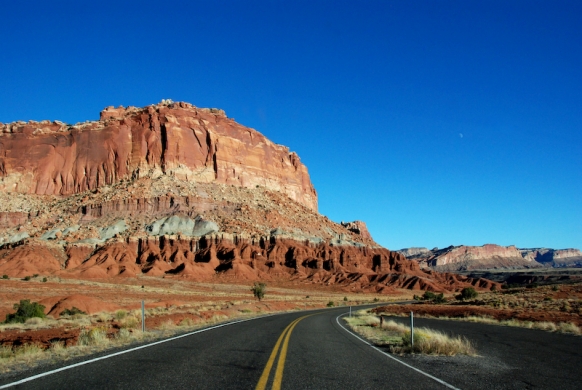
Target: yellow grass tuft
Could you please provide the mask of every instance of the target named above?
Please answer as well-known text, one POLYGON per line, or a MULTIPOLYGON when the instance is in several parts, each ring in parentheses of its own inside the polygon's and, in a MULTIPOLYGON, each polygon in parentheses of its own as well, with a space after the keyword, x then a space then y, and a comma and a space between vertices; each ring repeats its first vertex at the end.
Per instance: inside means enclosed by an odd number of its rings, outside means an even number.
POLYGON ((81 346, 98 346, 100 347, 105 346, 109 343, 109 339, 107 338, 106 331, 101 328, 94 328, 89 330, 83 329, 79 335, 77 344, 81 346))
POLYGON ((577 335, 581 335, 582 333, 582 329, 578 326, 576 324, 570 323, 559 323, 558 326, 557 330, 560 332, 567 333, 571 333, 577 335))
POLYGON ((180 327, 190 327, 194 325, 194 321, 190 318, 184 318, 179 324, 180 327))
POLYGON ((365 312, 358 311, 355 316, 349 317, 344 317, 350 328, 368 340, 378 345, 384 345, 389 346, 391 351, 395 353, 415 353, 451 356, 458 354, 472 355, 476 355, 475 349, 468 339, 460 336, 452 337, 444 333, 425 328, 419 328, 415 329, 414 338, 414 348, 410 344, 410 332, 409 327, 391 320, 386 320, 380 327, 380 319, 365 312))
POLYGON ((127 315, 127 311, 123 310, 117 310, 115 313, 115 317, 117 320, 121 320, 125 318, 127 315))
POLYGON ((475 349, 471 342, 466 338, 461 336, 452 337, 442 332, 425 328, 417 328, 414 333, 414 346, 412 347, 410 343, 411 339, 409 330, 404 333, 402 337, 402 346, 394 347, 394 352, 422 353, 423 354, 438 355, 453 356, 458 354, 471 355, 476 355, 475 349))
POLYGON ((8 359, 13 357, 14 355, 12 348, 8 346, 0 346, 0 359, 8 359))
POLYGON ((135 317, 131 316, 132 317, 127 317, 121 321, 120 320, 120 324, 121 328, 128 329, 135 329, 140 327, 141 325, 141 320, 135 317))
POLYGON ((40 345, 36 344, 28 344, 18 347, 14 348, 14 356, 23 360, 28 361, 36 358, 44 352, 44 349, 40 345))

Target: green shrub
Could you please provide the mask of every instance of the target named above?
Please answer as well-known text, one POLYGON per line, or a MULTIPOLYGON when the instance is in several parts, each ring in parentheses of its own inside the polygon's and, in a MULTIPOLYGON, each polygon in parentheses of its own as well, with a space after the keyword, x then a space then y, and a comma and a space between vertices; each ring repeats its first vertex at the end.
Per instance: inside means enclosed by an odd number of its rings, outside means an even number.
POLYGON ((30 281, 31 280, 31 276, 25 276, 23 280, 26 281, 30 281))
POLYGON ((3 274, 2 279, 9 279, 9 276, 7 274, 3 274))
POLYGON ((559 286, 557 285, 553 285, 551 289, 553 290, 551 291, 559 291, 559 286))
POLYGON ((123 310, 117 310, 115 313, 115 317, 117 320, 121 320, 125 318, 127 315, 127 311, 123 310))
POLYGON ((379 300, 379 298, 375 297, 373 301, 376 302, 380 301, 379 300))
POLYGON ((433 300, 436 296, 433 292, 427 291, 425 291, 422 297, 423 300, 429 300, 429 301, 433 300))
POLYGON ((87 314, 87 313, 73 306, 71 309, 64 309, 60 314, 60 316, 68 315, 70 316, 78 314, 87 314))
POLYGON ((460 295, 456 296, 456 299, 459 300, 473 299, 477 297, 478 295, 477 291, 472 287, 467 287, 462 290, 460 295))
POLYGON ((333 301, 329 301, 327 304, 327 307, 331 307, 335 306, 333 301))
POLYGON ((45 276, 42 280, 42 282, 47 282, 47 278, 45 276))
POLYGON ((31 277, 35 278, 39 276, 39 274, 35 274, 31 277))
POLYGON ((348 301, 348 298, 346 297, 343 298, 344 301, 348 301))
POLYGON ((434 293, 429 291, 425 291, 425 292, 421 298, 423 300, 431 302, 437 304, 443 303, 447 301, 447 299, 445 298, 443 293, 437 294, 434 293))
POLYGON ((36 302, 31 302, 27 299, 25 300, 20 300, 20 303, 14 304, 13 308, 17 311, 15 313, 7 314, 4 323, 24 323, 27 319, 35 317, 42 318, 46 317, 44 313, 45 306, 40 304, 36 302))
POLYGON ((264 297, 266 290, 266 284, 261 282, 255 282, 253 286, 251 288, 251 292, 253 293, 254 297, 258 299, 260 302, 263 297, 264 297))

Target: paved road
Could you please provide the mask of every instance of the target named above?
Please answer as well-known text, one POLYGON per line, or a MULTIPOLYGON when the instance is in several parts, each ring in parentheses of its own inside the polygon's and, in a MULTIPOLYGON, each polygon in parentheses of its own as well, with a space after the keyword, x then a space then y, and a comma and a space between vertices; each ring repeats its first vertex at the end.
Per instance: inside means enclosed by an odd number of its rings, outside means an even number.
MULTIPOLYGON (((360 341, 341 327, 336 319, 346 308, 277 315, 217 328, 70 369, 30 381, 14 387, 27 389, 247 389, 446 389, 446 386, 386 356, 360 341)), ((438 360, 407 358, 399 358, 456 387, 497 389, 506 388, 531 388, 520 381, 516 382, 511 379, 514 372, 527 376, 520 366, 513 370, 492 365, 494 369, 504 374, 484 384, 466 380, 468 373, 481 365, 472 363, 486 358, 471 358, 467 361, 438 360), (508 384, 518 383, 518 387, 504 387, 508 384)), ((574 345, 563 360, 580 366, 580 339, 572 336, 562 336, 564 341, 574 345)), ((538 388, 573 388, 578 379, 577 372, 573 379, 553 376, 555 386, 538 388)), ((446 322, 445 327, 451 325, 476 329, 484 325, 446 322)), ((535 338, 555 335, 535 331, 535 337, 528 343, 536 345, 535 338)), ((509 359, 514 360, 520 357, 522 342, 514 345, 519 349, 509 359)), ((25 376, 0 380, 0 386, 26 377, 25 376)), ((543 356, 542 365, 552 356, 543 356)), ((495 355, 495 359, 504 361, 504 357, 495 355)), ((488 337, 496 337, 493 331, 488 337)), ((417 325, 423 325, 419 319, 417 325)), ((478 329, 475 334, 482 334, 478 329)))
MULTIPOLYGON (((461 322, 430 319, 415 319, 415 326, 431 328, 455 335, 463 335, 474 343, 480 356, 476 358, 462 357, 431 357, 413 356, 403 357, 402 360, 461 388, 468 389, 582 389, 582 336, 550 333, 546 331, 461 322)), ((397 321, 409 325, 409 319, 393 317, 397 321)))

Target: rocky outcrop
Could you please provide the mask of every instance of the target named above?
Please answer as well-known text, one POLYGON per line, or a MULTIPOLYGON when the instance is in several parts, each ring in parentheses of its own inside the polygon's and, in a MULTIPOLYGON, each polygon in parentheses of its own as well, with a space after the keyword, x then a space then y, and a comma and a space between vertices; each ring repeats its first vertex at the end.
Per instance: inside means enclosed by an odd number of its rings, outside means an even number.
POLYGON ((324 243, 314 244, 307 241, 303 242, 270 236, 257 239, 244 239, 234 235, 216 234, 199 238, 176 236, 159 236, 118 238, 93 248, 80 244, 69 244, 65 250, 46 244, 26 245, 0 250, 0 273, 5 273, 12 277, 21 277, 37 273, 79 278, 135 277, 140 275, 174 277, 182 277, 200 281, 225 280, 294 280, 307 283, 336 284, 346 287, 346 291, 363 291, 383 293, 393 292, 395 287, 413 290, 454 291, 470 286, 488 290, 499 285, 487 280, 421 270, 417 263, 408 261, 401 255, 383 248, 375 248, 352 246, 334 246, 324 243))
POLYGON ((196 237, 203 236, 213 233, 218 233, 219 229, 218 225, 212 221, 205 220, 201 216, 197 216, 194 220, 184 216, 173 215, 173 216, 160 219, 145 228, 148 234, 159 236, 160 235, 173 235, 180 234, 186 236, 196 237))
MULTIPOLYGON (((423 247, 413 247, 409 248, 406 248, 396 251, 406 257, 407 259, 426 258, 430 257, 433 253, 433 252, 423 247)), ((438 248, 434 248, 433 250, 438 250, 438 248)))
POLYGON ((392 292, 395 288, 438 291, 456 291, 469 285, 488 290, 498 285, 487 280, 425 270, 396 253, 380 247, 373 240, 365 224, 360 221, 338 224, 317 213, 317 197, 306 168, 288 148, 275 144, 256 131, 238 124, 217 109, 199 109, 189 104, 164 101, 159 104, 141 108, 109 107, 102 112, 100 120, 71 126, 60 122, 17 122, 0 126, 0 273, 13 277, 56 275, 73 279, 151 276, 209 281, 224 280, 278 280, 327 285, 338 284, 347 291, 392 292))
POLYGON ((365 222, 361 221, 355 221, 353 222, 341 222, 342 227, 343 226, 350 231, 361 236, 361 237, 372 240, 372 237, 368 230, 366 225, 365 222))
POLYGON ((526 259, 535 261, 545 266, 558 267, 578 266, 582 266, 582 253, 580 250, 571 248, 565 249, 535 248, 528 249, 520 249, 522 256, 526 259))
MULTIPOLYGON (((107 107, 102 113, 99 121, 68 125, 58 121, 18 122, 0 125, 0 191, 45 195, 69 195, 95 189, 129 179, 167 175, 191 182, 214 182, 250 188, 258 186, 283 193, 312 210, 317 210, 317 197, 306 168, 297 155, 284 146, 275 144, 254 129, 245 127, 226 117, 223 110, 197 108, 187 103, 165 102, 142 108, 107 107)), ((3 218, 24 219, 24 215, 12 214, 3 218)))
POLYGON ((519 249, 514 246, 505 247, 492 244, 487 244, 480 247, 470 246, 452 246, 442 249, 435 248, 431 250, 424 248, 408 248, 397 251, 408 259, 418 262, 422 268, 430 268, 436 270, 450 272, 495 269, 538 268, 542 266, 561 267, 582 265, 582 252, 577 249, 562 249, 558 250, 545 248, 519 249))
POLYGON ((512 268, 531 268, 540 266, 537 262, 523 258, 520 251, 514 246, 505 247, 492 244, 487 244, 479 247, 475 246, 450 246, 446 248, 429 250, 425 248, 414 248, 398 251, 401 253, 408 254, 407 258, 418 262, 421 268, 430 268, 438 271, 449 272, 463 271, 481 269, 512 268))

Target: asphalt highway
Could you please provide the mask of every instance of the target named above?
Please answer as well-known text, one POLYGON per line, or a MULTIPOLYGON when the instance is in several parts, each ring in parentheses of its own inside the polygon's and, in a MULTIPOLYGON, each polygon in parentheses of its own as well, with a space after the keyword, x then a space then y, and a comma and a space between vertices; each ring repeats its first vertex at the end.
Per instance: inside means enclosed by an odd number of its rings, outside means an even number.
MULTIPOLYGON (((577 365, 574 376, 569 372, 565 375, 554 375, 540 386, 521 380, 537 367, 504 363, 503 349, 485 347, 478 342, 478 349, 484 349, 487 354, 495 353, 493 365, 487 364, 487 358, 424 358, 390 357, 366 344, 344 329, 337 317, 347 311, 343 308, 275 315, 224 326, 110 357, 43 376, 39 371, 0 380, 0 388, 24 379, 24 382, 9 387, 20 389, 291 389, 422 389, 477 388, 497 389, 512 388, 581 388, 578 376, 580 365, 580 338, 526 330, 534 337, 525 336, 516 344, 500 340, 494 342, 507 346, 514 352, 506 358, 511 361, 519 360, 521 354, 537 350, 538 340, 548 336, 560 336, 569 347, 558 363, 551 366, 551 370, 565 361, 570 368, 577 365), (493 380, 483 381, 471 374, 483 365, 494 375, 493 380), (32 374, 41 374, 37 378, 26 381, 32 374), (518 373, 518 381, 512 381, 511 376, 518 373)), ((458 327, 458 332, 472 332, 482 341, 480 327, 510 329, 483 325, 435 321, 447 329, 458 327)), ((542 367, 552 356, 537 356, 534 351, 525 361, 540 359, 542 367)), ((487 340, 497 337, 494 329, 486 335, 487 340)), ((419 318, 416 325, 423 326, 419 318)), ((542 371, 541 377, 548 378, 542 371)), ((552 338, 549 345, 555 345, 552 338)))

